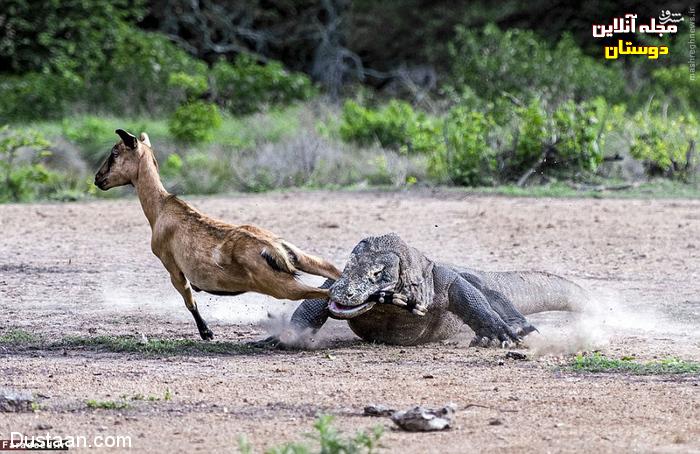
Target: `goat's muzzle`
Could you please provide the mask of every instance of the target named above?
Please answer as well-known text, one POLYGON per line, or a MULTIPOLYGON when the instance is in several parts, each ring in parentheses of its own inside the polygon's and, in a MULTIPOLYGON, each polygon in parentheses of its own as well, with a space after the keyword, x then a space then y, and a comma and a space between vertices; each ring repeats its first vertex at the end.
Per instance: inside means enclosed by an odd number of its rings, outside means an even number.
POLYGON ((106 190, 107 180, 107 178, 98 174, 95 177, 94 183, 98 188, 102 190, 106 190))

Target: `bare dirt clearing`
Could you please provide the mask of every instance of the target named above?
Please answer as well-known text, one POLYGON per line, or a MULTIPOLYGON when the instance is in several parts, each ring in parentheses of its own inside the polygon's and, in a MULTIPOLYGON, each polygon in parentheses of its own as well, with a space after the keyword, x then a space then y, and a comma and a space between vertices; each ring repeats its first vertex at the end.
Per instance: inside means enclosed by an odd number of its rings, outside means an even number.
MULTIPOLYGON (((601 294, 598 315, 580 321, 570 316, 543 314, 532 318, 543 335, 531 338, 527 361, 505 360, 505 350, 467 349, 468 331, 451 343, 414 347, 377 346, 360 343, 341 321, 328 324, 320 335, 326 346, 310 351, 251 350, 235 346, 266 335, 258 323, 269 312, 287 313, 297 305, 257 295, 233 297, 198 296, 201 311, 219 341, 234 343, 228 354, 186 353, 162 354, 118 353, 87 347, 25 348, 8 343, 0 347, 0 386, 33 391, 42 407, 38 412, 0 415, 0 439, 12 432, 59 435, 131 435, 134 450, 153 452, 236 452, 238 435, 245 434, 257 449, 304 437, 318 412, 336 415, 336 426, 349 433, 379 424, 388 428, 382 442, 388 452, 538 452, 585 451, 700 452, 700 376, 639 376, 615 374, 577 374, 560 369, 569 357, 538 354, 553 351, 558 354, 596 346, 611 356, 633 355, 643 359, 675 357, 700 361, 700 201, 670 200, 518 199, 461 195, 449 192, 379 193, 300 193, 187 199, 200 209, 229 222, 258 224, 280 234, 302 248, 342 265, 352 247, 364 236, 394 231, 434 259, 494 270, 539 269, 564 275, 601 294), (460 408, 454 430, 420 435, 394 431, 388 418, 374 419, 361 416, 363 406, 374 402, 400 408, 418 404, 437 407, 454 401, 460 408), (87 409, 86 400, 127 400, 131 407, 119 410, 87 409), (158 396, 159 400, 137 399, 133 396, 158 396), (503 422, 499 425, 488 424, 493 417, 503 422), (161 399, 168 389, 173 399, 161 399)), ((43 346, 70 336, 133 335, 161 339, 198 339, 197 328, 149 246, 150 230, 136 199, 68 204, 0 205, 0 336, 18 328, 40 337, 43 346)))

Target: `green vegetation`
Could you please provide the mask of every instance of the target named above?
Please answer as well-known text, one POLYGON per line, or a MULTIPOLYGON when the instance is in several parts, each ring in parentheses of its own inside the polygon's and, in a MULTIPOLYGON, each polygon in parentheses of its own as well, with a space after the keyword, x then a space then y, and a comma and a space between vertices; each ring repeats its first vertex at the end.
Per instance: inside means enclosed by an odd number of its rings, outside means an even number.
POLYGON ((40 339, 35 335, 24 330, 18 329, 11 329, 4 334, 0 336, 0 344, 30 344, 38 342, 40 339))
POLYGON ((679 116, 675 118, 663 118, 657 115, 647 114, 640 112, 633 118, 639 129, 633 139, 631 147, 631 155, 643 162, 649 174, 663 176, 688 181, 693 177, 693 166, 698 164, 694 162, 697 141, 700 136, 700 126, 697 120, 692 114, 679 116))
POLYGON ((264 65, 260 65, 248 56, 241 54, 235 60, 233 65, 221 60, 212 67, 211 75, 222 106, 233 115, 244 115, 254 113, 273 106, 281 106, 290 104, 295 101, 306 100, 312 97, 314 93, 314 88, 309 78, 302 74, 289 72, 278 62, 269 62, 264 65))
POLYGON ((92 409, 120 410, 129 408, 130 406, 128 403, 120 401, 99 401, 94 399, 92 400, 87 400, 86 402, 87 408, 92 409))
MULTIPOLYGON (((309 454, 313 453, 328 454, 356 454, 365 453, 369 454, 377 452, 381 446, 380 442, 383 432, 382 426, 377 426, 369 433, 362 431, 350 438, 344 438, 332 425, 334 418, 328 415, 321 415, 316 420, 313 427, 317 432, 310 434, 305 434, 307 438, 311 438, 318 447, 311 447, 305 443, 291 442, 266 450, 265 454, 309 454)), ((239 440, 239 453, 248 454, 253 452, 253 446, 242 436, 239 440)))
POLYGON ((638 375, 661 375, 684 374, 695 374, 700 373, 700 363, 686 361, 676 358, 668 358, 660 360, 641 362, 637 361, 632 357, 623 357, 619 359, 609 358, 597 352, 592 354, 586 355, 579 354, 573 360, 571 364, 571 369, 577 372, 602 373, 624 373, 638 375))
POLYGON ((107 336, 85 337, 71 336, 63 339, 59 342, 51 346, 55 348, 85 348, 103 351, 126 353, 138 353, 146 355, 158 355, 163 356, 197 354, 218 354, 223 355, 255 353, 255 349, 244 344, 231 342, 203 342, 199 340, 181 339, 150 339, 145 342, 138 338, 130 336, 107 336))
POLYGON ((45 192, 56 182, 56 174, 48 170, 42 161, 51 154, 48 150, 49 142, 39 135, 30 131, 19 132, 10 130, 6 125, 0 131, 0 178, 3 182, 0 186, 0 201, 11 201, 15 202, 30 200, 45 192), (24 157, 19 154, 24 150, 28 152, 24 157))
POLYGON ((170 119, 169 126, 169 130, 173 137, 184 143, 193 143, 208 142, 212 140, 215 131, 220 128, 222 121, 218 108, 215 104, 194 100, 186 103, 178 107, 173 113, 170 119))
MULTIPOLYGON (((551 185, 561 181, 588 184, 606 177, 638 182, 652 178, 670 179, 697 189, 700 160, 696 144, 700 138, 698 80, 690 80, 686 59, 690 21, 681 22, 678 33, 661 37, 638 35, 633 40, 649 45, 669 45, 669 55, 657 59, 604 60, 600 44, 590 38, 590 23, 617 14, 614 2, 600 2, 595 9, 540 2, 503 8, 487 2, 456 3, 450 11, 405 0, 389 3, 358 0, 335 6, 331 13, 326 2, 300 2, 291 11, 254 0, 243 11, 233 4, 204 4, 175 0, 168 9, 151 0, 32 1, 9 0, 0 43, 0 145, 0 202, 42 199, 73 200, 88 196, 115 197, 129 190, 97 191, 91 183, 94 172, 116 139, 115 128, 150 133, 168 190, 181 193, 208 194, 231 191, 262 191, 290 187, 451 185, 476 187, 551 185)), ((659 13, 640 1, 627 5, 642 17, 659 13)))
POLYGON ((537 97, 553 105, 568 100, 590 99, 601 96, 611 101, 621 101, 624 93, 624 80, 621 68, 606 65, 603 59, 585 55, 570 35, 564 35, 558 43, 552 45, 532 31, 515 29, 503 31, 491 23, 481 30, 462 27, 457 27, 455 39, 448 48, 453 61, 451 90, 459 94, 466 86, 485 99, 497 99, 505 93, 520 99, 524 104, 537 97))
POLYGON ((129 397, 128 395, 124 394, 120 396, 122 400, 141 401, 155 402, 160 401, 172 401, 172 393, 170 389, 166 388, 162 398, 157 396, 151 395, 145 396, 142 394, 136 394, 129 397))
POLYGON ((439 133, 434 120, 430 119, 423 113, 415 111, 408 102, 393 100, 386 106, 377 110, 364 108, 352 100, 346 102, 343 109, 342 122, 339 129, 340 137, 346 141, 353 141, 366 146, 378 142, 381 146, 397 150, 403 153, 417 153, 434 151, 438 147, 437 138, 439 133))

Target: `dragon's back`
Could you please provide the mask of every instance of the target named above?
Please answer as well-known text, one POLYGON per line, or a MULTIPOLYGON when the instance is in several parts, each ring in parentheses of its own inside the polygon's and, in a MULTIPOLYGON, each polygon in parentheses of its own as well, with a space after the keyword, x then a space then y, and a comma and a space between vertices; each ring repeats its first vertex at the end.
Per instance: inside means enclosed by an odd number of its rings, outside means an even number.
POLYGON ((570 311, 579 312, 584 310, 590 298, 586 291, 577 284, 563 277, 546 272, 534 271, 516 271, 494 272, 482 271, 459 267, 458 272, 466 279, 473 283, 479 281, 486 287, 501 293, 511 300, 517 309, 524 315, 549 311, 570 311))

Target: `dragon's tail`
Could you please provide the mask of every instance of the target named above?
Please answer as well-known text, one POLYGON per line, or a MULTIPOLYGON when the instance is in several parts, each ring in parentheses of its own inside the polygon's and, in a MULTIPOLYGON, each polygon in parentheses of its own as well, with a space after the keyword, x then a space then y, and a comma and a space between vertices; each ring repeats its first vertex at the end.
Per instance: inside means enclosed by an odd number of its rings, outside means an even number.
POLYGON ((471 271, 480 278, 485 286, 502 293, 511 300, 517 309, 524 315, 549 311, 560 311, 583 312, 591 301, 590 295, 579 285, 565 278, 545 272, 477 272, 471 271))

